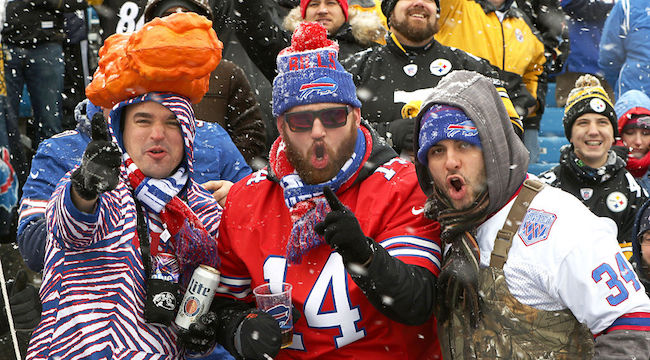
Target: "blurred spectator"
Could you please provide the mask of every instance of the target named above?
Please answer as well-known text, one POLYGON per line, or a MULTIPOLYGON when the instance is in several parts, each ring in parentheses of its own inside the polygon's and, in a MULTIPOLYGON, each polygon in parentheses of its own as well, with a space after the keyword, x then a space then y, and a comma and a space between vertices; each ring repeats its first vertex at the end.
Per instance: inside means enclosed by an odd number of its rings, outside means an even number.
POLYGON ((74 110, 77 104, 85 99, 85 87, 90 79, 90 72, 88 58, 89 49, 88 46, 88 24, 85 11, 76 11, 78 12, 65 13, 64 29, 66 36, 63 46, 64 60, 64 80, 62 110, 62 126, 64 130, 74 129, 77 123, 74 117, 74 110))
POLYGON ((546 55, 540 33, 531 24, 531 19, 510 0, 441 0, 439 27, 440 31, 436 35, 436 39, 445 45, 455 47, 487 60, 499 70, 499 74, 517 111, 524 119, 524 142, 530 153, 530 162, 537 162, 539 155, 538 133, 539 125, 545 104, 545 96, 547 89, 546 55))
POLYGON ((567 26, 568 25, 570 49, 565 65, 560 74, 556 76, 556 91, 555 95, 557 107, 565 107, 568 94, 573 88, 576 80, 582 75, 591 74, 597 77, 610 98, 614 100, 614 94, 610 85, 605 79, 598 63, 599 44, 605 20, 614 3, 613 0, 562 0, 561 5, 564 11, 568 16, 567 26))
POLYGON ((620 96, 615 104, 615 110, 618 117, 618 130, 621 136, 621 140, 619 145, 623 145, 625 148, 626 169, 634 176, 637 181, 646 191, 650 191, 650 180, 649 176, 650 158, 650 98, 644 93, 638 90, 629 90, 620 96))
POLYGON ((625 168, 626 163, 610 148, 618 134, 617 118, 612 103, 597 79, 591 75, 584 75, 576 81, 575 87, 569 94, 563 120, 565 133, 571 144, 562 148, 559 166, 540 174, 540 180, 570 193, 581 200, 595 215, 612 219, 618 227, 618 242, 628 260, 632 254, 631 242, 633 237, 634 218, 638 209, 647 198, 648 194, 625 168))
POLYGON ((606 78, 611 84, 615 84, 615 93, 617 97, 628 90, 633 89, 641 90, 647 94, 650 94, 650 10, 650 0, 619 0, 615 4, 605 22, 600 42, 599 57, 598 62, 605 74, 606 78))
POLYGON ((64 13, 86 9, 87 3, 83 0, 58 0, 32 1, 12 0, 7 3, 5 23, 2 32, 2 39, 5 61, 4 65, 7 88, 7 96, 9 103, 8 112, 13 114, 7 118, 11 121, 16 118, 23 87, 26 83, 29 92, 35 120, 35 131, 30 135, 33 149, 43 140, 61 131, 62 99, 64 66, 62 45, 65 40, 64 27, 64 13))
POLYGON ((569 54, 569 34, 565 19, 565 14, 560 5, 560 0, 515 0, 518 8, 522 10, 531 20, 534 26, 538 31, 544 44, 547 62, 546 65, 548 74, 553 74, 561 71, 569 54))
MULTIPOLYGON (((41 319, 41 305, 38 294, 38 290, 29 282, 29 274, 24 270, 18 270, 13 272, 9 277, 6 271, 4 276, 11 279, 7 281, 7 289, 10 305, 9 309, 13 319, 13 323, 20 350, 21 358, 24 359, 27 353, 27 347, 33 330, 41 319)), ((15 353, 8 320, 7 309, 4 302, 4 298, 0 295, 0 351, 4 358, 13 359, 15 353)), ((7 260, 7 255, 3 254, 3 260, 7 260)))
MULTIPOLYGON (((209 89, 199 104, 194 104, 193 108, 197 119, 218 123, 227 130, 231 138, 246 160, 254 168, 259 169, 265 165, 264 159, 267 155, 265 145, 265 126, 260 109, 243 70, 233 62, 223 60, 210 75, 209 89)), ((213 21, 213 12, 207 0, 148 0, 144 15, 146 23, 157 17, 163 17, 175 12, 195 12, 213 21)))
POLYGON ((245 1, 235 1, 235 8, 237 12, 238 34, 241 42, 250 57, 271 82, 277 74, 275 60, 279 52, 291 44, 291 34, 298 24, 304 21, 314 21, 319 23, 327 29, 329 39, 336 40, 339 45, 339 58, 343 59, 357 52, 376 45, 375 41, 381 39, 385 32, 380 19, 373 14, 350 9, 347 0, 302 0, 299 7, 293 9, 284 20, 283 29, 274 24, 268 13, 262 0, 249 0, 245 1))
POLYGON ((401 112, 403 106, 411 101, 424 100, 441 79, 451 71, 461 69, 476 71, 493 78, 496 84, 500 84, 499 75, 487 61, 479 59, 461 50, 448 47, 441 44, 434 39, 437 28, 437 3, 432 0, 385 0, 382 4, 382 11, 387 18, 390 32, 386 39, 387 44, 355 54, 342 62, 343 66, 353 75, 357 90, 357 94, 362 103, 362 117, 373 125, 381 136, 386 137, 391 122, 403 118, 401 112), (415 13, 420 16, 408 16, 415 13))
MULTIPOLYGON (((23 188, 23 194, 20 204, 20 211, 18 231, 18 245, 26 264, 34 271, 42 271, 45 252, 45 242, 47 234, 45 219, 45 209, 48 201, 60 179, 70 170, 81 163, 81 158, 90 140, 90 118, 101 109, 91 104, 88 100, 84 100, 75 110, 77 129, 64 132, 44 141, 39 147, 33 160, 30 176, 23 188)), ((252 172, 228 135, 219 125, 197 121, 194 155, 194 180, 200 184, 212 180, 225 180, 236 182, 252 172)))

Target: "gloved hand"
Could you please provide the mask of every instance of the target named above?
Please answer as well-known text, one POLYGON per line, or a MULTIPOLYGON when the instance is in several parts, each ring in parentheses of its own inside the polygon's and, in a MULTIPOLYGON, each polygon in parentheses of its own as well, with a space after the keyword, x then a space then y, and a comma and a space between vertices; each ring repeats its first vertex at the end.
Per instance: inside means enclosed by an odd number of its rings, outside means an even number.
POLYGON ((217 316, 214 311, 210 311, 199 317, 198 321, 191 324, 188 330, 180 328, 178 335, 178 346, 194 353, 204 354, 212 348, 216 342, 216 334, 217 316))
POLYGON ((113 143, 107 129, 103 113, 99 112, 93 116, 91 125, 92 131, 92 140, 88 145, 83 156, 81 166, 76 169, 71 176, 71 182, 72 186, 79 196, 86 200, 93 200, 101 193, 115 189, 118 183, 119 179, 121 160, 121 152, 117 144, 113 143))
POLYGON ((324 194, 330 206, 332 211, 328 213, 323 222, 316 224, 315 228, 316 232, 324 237, 326 242, 336 251, 340 254, 346 263, 366 264, 370 260, 373 253, 371 245, 372 240, 368 239, 364 234, 356 217, 350 210, 343 205, 335 194, 329 187, 324 187, 324 194))
POLYGON ((272 316, 258 309, 254 309, 244 317, 237 329, 234 336, 234 343, 236 351, 245 359, 256 359, 264 360, 270 357, 274 358, 280 350, 282 342, 281 337, 281 332, 279 324, 272 316))
MULTIPOLYGON (((27 273, 23 270, 19 270, 15 280, 7 282, 7 288, 9 295, 10 308, 14 322, 14 326, 16 330, 32 330, 37 326, 40 321, 41 315, 41 305, 37 289, 32 285, 27 283, 27 273)), ((9 328, 5 307, 1 297, 0 298, 0 303, 2 303, 0 318, 0 333, 5 333, 9 328)))

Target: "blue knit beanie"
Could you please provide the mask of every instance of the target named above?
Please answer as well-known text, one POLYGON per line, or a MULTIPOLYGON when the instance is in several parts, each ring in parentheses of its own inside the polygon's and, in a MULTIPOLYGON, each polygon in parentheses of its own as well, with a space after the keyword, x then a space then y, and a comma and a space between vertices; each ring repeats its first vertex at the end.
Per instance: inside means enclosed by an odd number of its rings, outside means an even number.
POLYGON ((356 88, 352 79, 352 75, 346 71, 338 61, 338 45, 327 38, 326 30, 322 25, 312 22, 303 22, 295 30, 292 37, 292 45, 279 53, 277 60, 277 66, 278 74, 273 82, 273 115, 277 117, 293 107, 303 105, 318 103, 337 103, 348 104, 359 109, 361 104, 356 94, 356 88))
POLYGON ((421 128, 419 134, 419 149, 417 153, 418 161, 422 164, 428 164, 427 155, 430 148, 434 145, 443 140, 450 139, 463 141, 476 146, 481 147, 478 130, 475 124, 465 113, 461 108, 446 105, 436 104, 429 108, 422 118, 421 123, 421 128))

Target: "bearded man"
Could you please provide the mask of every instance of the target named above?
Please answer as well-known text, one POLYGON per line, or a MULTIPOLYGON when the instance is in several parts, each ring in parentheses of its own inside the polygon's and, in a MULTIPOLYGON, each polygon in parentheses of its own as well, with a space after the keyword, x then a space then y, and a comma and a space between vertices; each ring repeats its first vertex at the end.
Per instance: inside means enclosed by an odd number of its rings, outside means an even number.
POLYGON ((278 75, 274 81, 273 106, 280 135, 270 151, 270 165, 235 184, 229 193, 220 228, 221 284, 211 310, 181 338, 186 348, 202 352, 217 340, 235 356, 248 359, 332 359, 337 358, 372 359, 419 359, 425 354, 440 354, 431 318, 433 296, 429 296, 439 270, 439 225, 422 217, 425 195, 419 189, 413 165, 399 158, 391 148, 377 138, 360 116, 360 104, 351 77, 337 61, 337 45, 326 38, 326 31, 320 24, 302 24, 294 33, 292 46, 282 51, 278 58, 278 75), (292 345, 280 350, 280 329, 274 318, 253 308, 252 288, 267 282, 287 282, 293 284, 292 299, 294 318, 292 345))

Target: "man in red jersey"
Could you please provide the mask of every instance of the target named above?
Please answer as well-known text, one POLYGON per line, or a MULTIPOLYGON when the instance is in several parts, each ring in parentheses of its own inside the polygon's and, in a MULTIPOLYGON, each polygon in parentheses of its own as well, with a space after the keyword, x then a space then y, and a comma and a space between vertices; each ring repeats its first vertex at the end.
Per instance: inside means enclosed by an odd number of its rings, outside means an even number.
POLYGON ((290 47, 278 55, 278 75, 274 81, 273 106, 280 135, 270 151, 270 165, 235 184, 229 194, 222 219, 219 244, 221 283, 211 310, 179 338, 184 347, 202 352, 217 340, 238 358, 255 359, 419 359, 439 355, 432 319, 433 293, 440 262, 439 224, 423 218, 424 194, 420 191, 413 165, 397 156, 362 120, 352 76, 337 61, 337 45, 326 39, 326 30, 319 25, 305 23, 295 31, 290 47), (292 344, 281 350, 280 329, 273 317, 254 309, 252 289, 263 283, 284 281, 293 284, 292 301, 295 313, 292 344))

